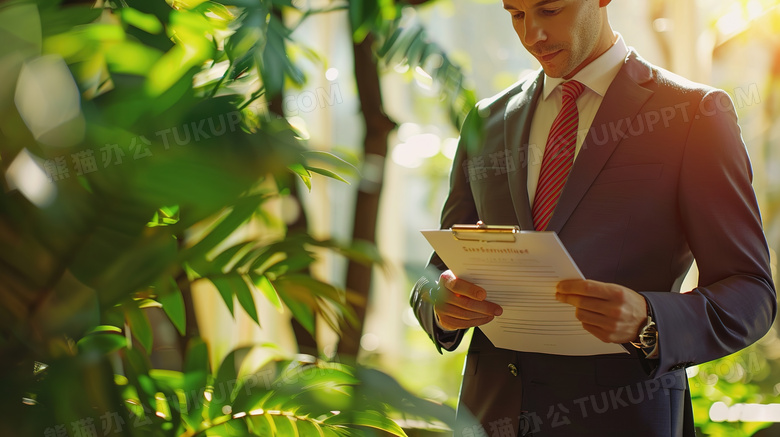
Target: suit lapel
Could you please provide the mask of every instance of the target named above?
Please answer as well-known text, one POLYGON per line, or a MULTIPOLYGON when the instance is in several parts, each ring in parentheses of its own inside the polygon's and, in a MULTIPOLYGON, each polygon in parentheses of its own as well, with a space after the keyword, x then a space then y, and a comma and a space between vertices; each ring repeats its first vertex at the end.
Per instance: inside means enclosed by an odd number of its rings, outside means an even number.
POLYGON ((626 62, 613 81, 606 93, 576 159, 557 205, 546 230, 560 232, 565 224, 615 149, 625 136, 631 122, 644 104, 653 95, 652 91, 640 85, 651 79, 651 68, 632 51, 626 62))
POLYGON ((533 222, 527 189, 527 179, 528 147, 531 124, 532 114, 543 88, 543 73, 541 69, 534 80, 529 79, 526 87, 508 101, 506 108, 504 120, 504 129, 505 149, 511 152, 512 162, 516 163, 516 170, 507 173, 511 196, 519 226, 524 230, 533 230, 533 222))

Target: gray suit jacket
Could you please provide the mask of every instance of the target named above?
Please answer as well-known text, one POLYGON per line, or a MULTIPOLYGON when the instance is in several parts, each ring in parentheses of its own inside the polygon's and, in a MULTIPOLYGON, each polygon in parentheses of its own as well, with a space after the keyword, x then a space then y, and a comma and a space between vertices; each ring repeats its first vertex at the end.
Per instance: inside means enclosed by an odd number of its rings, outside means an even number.
MULTIPOLYGON (((512 436, 534 430, 534 436, 634 435, 643 436, 694 435, 685 367, 715 359, 745 348, 767 332, 776 314, 776 296, 769 265, 769 256, 756 199, 751 185, 752 173, 732 102, 725 92, 692 82, 649 64, 632 51, 605 95, 564 188, 547 230, 555 230, 586 278, 623 285, 644 294, 654 313, 660 332, 660 358, 648 361, 641 354, 570 357, 518 352, 495 348, 479 329, 475 329, 466 362, 459 404, 457 435, 481 435, 466 420, 472 414, 489 435, 511 430, 512 436), (680 294, 680 284, 695 257, 700 272, 698 288, 680 294)), ((441 228, 482 221, 489 225, 518 225, 525 230, 534 229, 526 184, 530 121, 542 88, 542 72, 479 104, 465 121, 450 178, 451 190, 442 212, 441 228)), ((420 297, 446 267, 434 253, 429 266, 432 274, 416 283, 410 300, 419 320, 439 349, 454 350, 465 332, 445 335, 434 325, 432 306, 420 297)))

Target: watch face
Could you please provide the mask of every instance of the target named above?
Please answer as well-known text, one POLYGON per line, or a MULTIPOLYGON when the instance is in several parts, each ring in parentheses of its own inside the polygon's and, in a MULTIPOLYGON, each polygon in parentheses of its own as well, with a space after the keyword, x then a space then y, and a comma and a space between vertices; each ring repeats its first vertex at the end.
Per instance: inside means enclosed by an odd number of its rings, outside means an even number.
POLYGON ((644 348, 649 348, 654 347, 657 341, 657 331, 655 323, 652 322, 643 328, 639 336, 640 341, 644 348))

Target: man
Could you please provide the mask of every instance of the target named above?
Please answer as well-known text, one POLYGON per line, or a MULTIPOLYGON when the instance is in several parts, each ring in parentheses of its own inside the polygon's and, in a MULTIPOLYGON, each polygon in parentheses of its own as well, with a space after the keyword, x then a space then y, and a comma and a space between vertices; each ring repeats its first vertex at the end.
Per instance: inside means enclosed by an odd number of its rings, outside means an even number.
POLYGON ((758 340, 769 328, 776 314, 776 297, 770 271, 768 250, 751 181, 752 173, 731 100, 724 92, 691 82, 645 62, 612 31, 606 13, 610 0, 503 0, 522 45, 541 63, 543 71, 478 104, 465 122, 452 170, 450 193, 442 211, 441 228, 458 224, 519 225, 522 230, 555 231, 587 280, 565 281, 557 285, 556 300, 573 306, 583 327, 602 341, 624 345, 632 353, 578 357, 519 352, 494 347, 478 327, 500 316, 501 310, 480 287, 457 278, 434 253, 429 266, 435 274, 416 283, 410 300, 419 320, 439 349, 455 350, 467 329, 475 327, 467 356, 458 409, 459 420, 473 413, 482 427, 461 425, 455 435, 614 436, 694 436, 693 419, 685 368, 733 353, 758 340), (699 270, 699 287, 680 294, 681 283, 695 257, 699 270))

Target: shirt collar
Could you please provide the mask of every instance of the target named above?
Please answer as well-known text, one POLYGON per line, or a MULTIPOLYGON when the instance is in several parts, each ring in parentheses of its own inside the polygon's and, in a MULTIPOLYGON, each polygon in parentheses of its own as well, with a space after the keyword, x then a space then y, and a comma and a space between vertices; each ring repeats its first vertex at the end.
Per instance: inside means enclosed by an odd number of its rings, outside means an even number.
MULTIPOLYGON (((611 83, 622 66, 629 52, 627 47, 621 35, 616 32, 617 38, 616 42, 605 52, 582 69, 569 80, 576 80, 584 84, 585 86, 603 97, 611 83)), ((567 80, 562 78, 552 78, 544 74, 544 81, 543 98, 546 100, 555 88, 567 80)))

